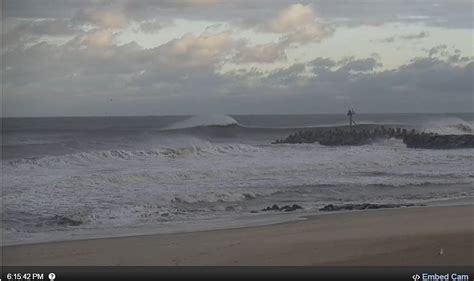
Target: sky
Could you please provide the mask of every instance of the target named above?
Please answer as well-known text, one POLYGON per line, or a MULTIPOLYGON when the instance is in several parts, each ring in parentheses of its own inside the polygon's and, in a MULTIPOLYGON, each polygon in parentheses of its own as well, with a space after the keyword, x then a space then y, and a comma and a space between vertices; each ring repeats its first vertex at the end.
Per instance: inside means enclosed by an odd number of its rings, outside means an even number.
POLYGON ((362 113, 473 112, 473 22, 474 2, 470 0, 316 0, 287 1, 283 0, 102 0, 2 0, 2 48, 1 52, 2 116, 97 116, 146 115, 237 114, 287 114, 340 113, 352 106, 362 113))

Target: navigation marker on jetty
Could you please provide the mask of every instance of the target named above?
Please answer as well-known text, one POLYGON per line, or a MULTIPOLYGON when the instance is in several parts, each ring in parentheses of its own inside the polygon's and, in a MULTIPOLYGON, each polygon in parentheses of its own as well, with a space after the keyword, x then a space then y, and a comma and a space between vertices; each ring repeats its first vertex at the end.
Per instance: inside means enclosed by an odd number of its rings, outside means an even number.
POLYGON ((353 119, 353 115, 355 115, 355 112, 353 108, 351 110, 350 108, 347 114, 348 117, 349 115, 349 123, 351 130, 352 128, 352 126, 355 125, 355 121, 353 119))

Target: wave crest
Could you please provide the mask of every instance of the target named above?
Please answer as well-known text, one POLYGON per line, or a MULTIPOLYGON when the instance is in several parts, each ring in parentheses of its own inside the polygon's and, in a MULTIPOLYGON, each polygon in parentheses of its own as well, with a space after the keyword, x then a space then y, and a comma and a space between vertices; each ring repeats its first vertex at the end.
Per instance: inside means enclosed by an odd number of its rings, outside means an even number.
POLYGON ((88 163, 102 161, 118 161, 143 160, 162 157, 175 158, 189 157, 211 155, 249 153, 260 151, 259 147, 243 144, 213 144, 209 142, 205 142, 195 145, 189 145, 184 147, 170 148, 160 148, 152 150, 138 150, 134 151, 122 150, 113 150, 86 152, 77 153, 58 156, 49 156, 17 159, 8 161, 8 165, 12 167, 22 167, 26 168, 41 167, 45 168, 50 167, 60 167, 64 165, 87 165, 88 163))
POLYGON ((469 122, 459 118, 445 118, 427 123, 424 127, 424 131, 434 133, 445 135, 451 134, 455 135, 466 134, 474 134, 474 125, 472 121, 469 122))
POLYGON ((193 116, 187 119, 173 124, 165 128, 165 130, 172 130, 192 128, 198 127, 217 126, 221 126, 238 125, 238 122, 233 118, 229 116, 225 115, 199 115, 193 116))

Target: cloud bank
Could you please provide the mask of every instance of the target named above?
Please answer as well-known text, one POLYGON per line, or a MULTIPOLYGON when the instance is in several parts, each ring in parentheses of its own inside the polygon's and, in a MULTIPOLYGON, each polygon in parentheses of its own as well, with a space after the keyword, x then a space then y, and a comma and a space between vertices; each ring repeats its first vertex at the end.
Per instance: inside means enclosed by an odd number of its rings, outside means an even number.
POLYGON ((462 48, 470 44, 469 38, 459 37, 443 38, 444 31, 472 32, 472 15, 465 11, 473 5, 467 1, 419 1, 406 5, 405 1, 391 0, 383 4, 364 1, 302 1, 298 3, 287 1, 227 1, 205 0, 167 1, 98 1, 6 0, 4 6, 2 60, 3 116, 86 115, 236 113, 320 113, 339 112, 350 104, 366 112, 472 111, 472 92, 473 62, 472 53, 462 48), (400 43, 414 50, 392 68, 385 67, 399 54, 400 43), (393 25, 401 25, 411 29, 393 34, 393 25), (367 29, 372 30, 378 36, 368 40, 367 29), (137 43, 149 41, 150 47, 137 43))

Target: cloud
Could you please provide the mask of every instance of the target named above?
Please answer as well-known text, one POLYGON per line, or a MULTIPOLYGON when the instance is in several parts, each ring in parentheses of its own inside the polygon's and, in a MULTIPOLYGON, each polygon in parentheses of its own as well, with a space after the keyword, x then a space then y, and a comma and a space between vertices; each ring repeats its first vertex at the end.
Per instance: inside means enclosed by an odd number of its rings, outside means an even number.
POLYGON ((285 38, 286 41, 293 42, 306 43, 315 42, 319 42, 333 33, 333 29, 320 25, 316 24, 312 24, 303 27, 299 29, 292 33, 289 33, 285 38))
POLYGON ((110 28, 114 29, 123 28, 128 25, 128 20, 125 15, 121 9, 108 8, 110 9, 98 8, 85 8, 79 10, 76 14, 73 19, 76 22, 83 24, 92 24, 104 28, 110 28))
MULTIPOLYGON (((369 70, 378 64, 371 58, 352 58, 336 61, 325 58, 318 59, 307 65, 296 64, 291 67, 281 69, 266 77, 262 76, 260 84, 253 84, 249 87, 242 86, 238 89, 242 94, 234 102, 245 105, 244 109, 249 112, 270 113, 327 113, 342 112, 350 103, 361 112, 470 112, 472 105, 472 73, 474 69, 474 63, 472 59, 468 62, 458 65, 452 64, 448 60, 434 59, 427 57, 420 57, 396 69, 384 71, 353 72, 354 69, 361 70, 369 70), (308 67, 316 67, 318 70, 313 77, 306 74, 308 67), (251 95, 256 91, 260 95, 251 95)), ((249 72, 248 76, 254 77, 259 73, 249 72)), ((240 73, 239 78, 244 80, 246 76, 240 73)))
MULTIPOLYGON (((463 49, 464 45, 457 43, 458 38, 447 46, 429 46, 430 40, 422 40, 426 53, 395 69, 383 71, 380 58, 359 55, 383 50, 374 49, 357 51, 360 46, 352 46, 355 52, 346 53, 356 56, 342 59, 331 50, 333 42, 319 46, 332 57, 313 59, 319 53, 319 48, 295 48, 299 45, 319 42, 330 36, 340 27, 354 27, 375 22, 381 23, 378 31, 382 31, 385 23, 413 24, 417 26, 472 29, 472 3, 456 1, 414 1, 396 0, 376 2, 372 1, 302 1, 301 5, 290 1, 176 1, 126 0, 108 1, 4 0, 2 58, 6 65, 1 71, 3 79, 5 107, 9 115, 43 115, 48 114, 71 115, 99 115, 105 112, 116 114, 191 114, 194 110, 251 113, 295 113, 336 111, 345 106, 338 97, 343 96, 353 100, 356 106, 363 111, 452 111, 468 111, 472 105, 472 58, 460 51, 452 51, 451 45, 463 49), (176 19, 179 24, 150 38, 157 39, 157 47, 146 49, 134 42, 134 31, 138 27, 143 31, 154 32, 176 19), (181 34, 194 23, 200 23, 198 28, 189 28, 193 33, 181 34), (207 22, 211 25, 220 24, 218 28, 209 28, 200 34, 207 22), (225 73, 227 63, 237 70, 225 73), (108 103, 113 96, 114 104, 108 103)), ((430 36, 427 31, 392 36, 394 40, 416 40, 430 36)), ((458 29, 453 36, 463 31, 458 29)))
POLYGON ((235 57, 233 61, 240 63, 272 63, 276 61, 286 59, 286 55, 285 50, 288 46, 286 40, 281 42, 273 43, 261 44, 254 46, 242 46, 235 57))
MULTIPOLYGON (((121 10, 127 15, 129 21, 135 21, 139 22, 154 18, 171 18, 175 17, 200 20, 210 20, 234 22, 252 22, 265 21, 279 11, 295 3, 295 1, 287 0, 275 0, 259 1, 237 0, 228 1, 222 0, 159 0, 126 0, 108 1, 86 0, 81 1, 33 0, 3 0, 3 17, 34 18, 71 18, 71 11, 92 8, 102 10, 106 9, 121 10), (199 8, 198 14, 195 8, 199 8)), ((473 2, 469 0, 465 1, 458 0, 454 1, 439 0, 421 1, 392 0, 388 1, 364 1, 360 0, 348 1, 320 0, 304 0, 302 6, 314 5, 318 10, 321 18, 332 25, 342 26, 340 25, 358 26, 373 23, 385 24, 390 23, 420 23, 429 26, 456 28, 472 28, 472 16, 473 2)))
POLYGON ((10 22, 5 21, 4 25, 7 25, 2 36, 3 47, 8 48, 6 47, 22 45, 37 40, 43 37, 48 36, 54 37, 61 36, 70 36, 79 31, 71 25, 68 20, 58 19, 52 19, 32 20, 28 19, 26 20, 18 20, 10 22))
POLYGON ((145 49, 134 43, 119 45, 99 38, 111 38, 100 30, 88 34, 82 46, 76 38, 63 45, 40 43, 27 47, 10 50, 4 57, 5 67, 1 72, 4 79, 4 99, 6 115, 100 115, 106 112, 110 114, 186 114, 217 110, 224 113, 292 113, 337 112, 348 105, 343 100, 350 100, 357 109, 366 112, 469 111, 472 104, 472 73, 474 64, 472 59, 458 59, 454 64, 449 58, 460 54, 455 52, 443 57, 429 57, 428 53, 396 69, 384 71, 377 67, 381 64, 375 57, 350 57, 338 60, 321 57, 310 62, 296 63, 267 73, 256 68, 225 73, 218 71, 220 59, 226 56, 226 49, 239 50, 243 47, 226 32, 213 34, 187 35, 154 49, 145 49), (115 103, 109 102, 112 97, 115 103))
POLYGON ((432 26, 448 28, 457 28, 468 29, 472 28, 472 10, 474 7, 474 2, 470 0, 465 1, 461 0, 450 1, 442 0, 418 1, 393 0, 387 1, 343 1, 323 0, 318 2, 318 9, 325 18, 330 20, 335 24, 339 26, 349 26, 372 25, 376 24, 381 25, 392 23, 413 24, 422 24, 428 26, 432 26))
POLYGON ((306 25, 313 23, 316 18, 316 16, 312 8, 308 5, 294 4, 283 10, 275 21, 271 25, 271 31, 278 33, 286 33, 293 32, 306 25))
POLYGON ((164 27, 165 25, 162 21, 155 19, 151 20, 142 21, 139 26, 141 31, 147 33, 152 33, 156 32, 164 27))
POLYGON ((212 5, 216 4, 220 2, 219 0, 186 0, 183 2, 187 2, 192 5, 212 5))
POLYGON ((319 75, 324 75, 328 73, 337 73, 342 74, 346 77, 362 72, 364 73, 373 71, 377 68, 382 66, 382 63, 376 57, 362 58, 346 57, 338 61, 328 58, 318 58, 314 60, 307 63, 308 67, 312 70, 314 74, 319 75))
POLYGON ((337 64, 337 62, 329 58, 324 58, 320 57, 315 59, 314 60, 307 63, 307 65, 313 68, 320 69, 327 69, 335 67, 337 64))
POLYGON ((400 36, 401 39, 408 40, 420 39, 428 37, 429 33, 425 31, 422 31, 422 32, 415 34, 409 34, 400 36))
POLYGON ((445 44, 441 44, 443 45, 440 45, 433 47, 429 50, 429 56, 432 57, 436 55, 446 56, 448 54, 447 50, 448 46, 445 44))
POLYGON ((429 36, 429 33, 425 31, 420 31, 422 32, 412 34, 408 34, 396 36, 393 36, 389 37, 379 40, 379 42, 388 43, 392 43, 396 40, 416 40, 425 38, 429 36))
POLYGON ((282 87, 290 87, 295 84, 295 80, 296 82, 300 78, 302 73, 306 71, 306 65, 302 63, 297 63, 289 67, 278 69, 271 72, 265 79, 275 85, 279 85, 282 87))
POLYGON ((367 72, 372 71, 376 68, 382 66, 382 64, 374 58, 373 57, 360 59, 356 59, 352 57, 350 58, 341 60, 338 64, 342 67, 338 70, 341 71, 348 71, 363 72, 367 72))
POLYGON ((211 62, 214 62, 218 59, 227 54, 227 51, 233 49, 235 46, 236 42, 232 37, 230 32, 223 32, 215 34, 202 34, 198 36, 187 34, 180 38, 171 41, 158 48, 165 51, 168 55, 181 61, 187 64, 198 65, 207 64, 211 62))
POLYGON ((104 48, 112 46, 112 45, 114 41, 114 36, 112 32, 108 30, 96 30, 79 37, 78 39, 78 43, 83 46, 86 46, 90 48, 104 48))
POLYGON ((394 42, 396 38, 395 36, 390 36, 392 37, 389 37, 379 40, 379 42, 388 43, 392 43, 394 42))
POLYGON ((332 34, 333 30, 327 26, 317 22, 317 17, 312 5, 293 4, 280 12, 277 18, 269 23, 266 28, 269 31, 274 33, 283 34, 283 38, 290 43, 301 43, 318 42, 332 34))
POLYGON ((428 50, 424 50, 428 52, 430 58, 435 58, 447 60, 449 62, 453 64, 463 64, 468 62, 473 59, 471 57, 465 56, 462 55, 460 50, 458 49, 454 49, 450 48, 445 44, 440 44, 442 45, 435 46, 431 48, 428 50))

